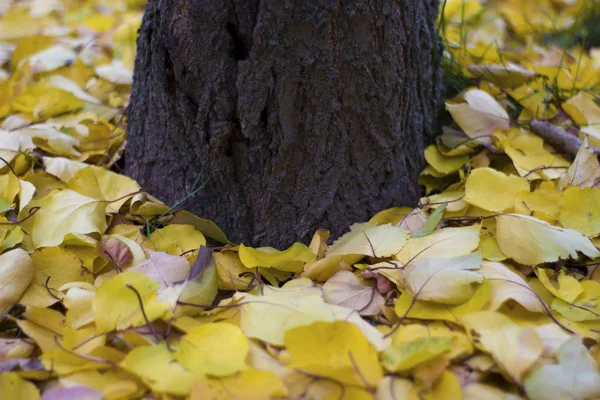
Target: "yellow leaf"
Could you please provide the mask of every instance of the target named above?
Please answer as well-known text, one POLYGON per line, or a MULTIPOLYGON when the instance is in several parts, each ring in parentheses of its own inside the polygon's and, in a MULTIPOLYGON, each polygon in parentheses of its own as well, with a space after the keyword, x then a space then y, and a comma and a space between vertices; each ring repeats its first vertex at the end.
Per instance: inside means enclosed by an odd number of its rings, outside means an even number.
POLYGON ((269 247, 255 249, 241 244, 239 250, 239 256, 241 261, 247 268, 268 267, 290 272, 298 273, 302 271, 305 265, 311 265, 315 260, 315 256, 310 249, 306 245, 299 243, 294 243, 291 247, 283 251, 279 251, 269 247))
POLYGON ((578 280, 571 276, 567 275, 562 271, 558 274, 558 276, 555 283, 555 274, 553 270, 549 268, 536 268, 535 272, 538 278, 547 290, 555 296, 567 302, 573 302, 583 291, 581 284, 578 280))
POLYGON ((206 219, 200 218, 194 215, 187 211, 184 210, 177 213, 174 218, 171 222, 171 224, 187 224, 193 226, 206 236, 222 243, 232 244, 223 232, 213 221, 206 219))
POLYGON ((417 258, 400 270, 400 276, 408 294, 413 297, 418 296, 419 300, 452 305, 464 303, 472 297, 475 290, 474 284, 483 283, 483 276, 478 271, 482 261, 480 252, 470 254, 449 259, 439 258, 417 258))
MULTIPOLYGON (((297 371, 289 367, 276 358, 255 341, 249 341, 250 349, 247 362, 249 366, 257 370, 266 371, 270 372, 276 375, 283 383, 287 392, 288 397, 293 398, 302 396, 313 381, 312 378, 297 371)), ((241 373, 252 371, 251 368, 241 373)))
POLYGON ((64 316, 58 311, 46 308, 28 307, 26 311, 23 315, 24 319, 17 322, 19 326, 27 335, 35 340, 37 344, 44 353, 49 353, 57 348, 56 340, 62 338, 65 320, 64 316))
POLYGON ((33 217, 32 239, 34 247, 48 247, 60 245, 67 234, 72 233, 79 233, 104 232, 106 228, 105 208, 107 204, 81 195, 71 190, 64 190, 52 193, 40 201, 39 205, 40 209, 33 217))
POLYGON ((525 376, 542 354, 543 347, 540 339, 532 328, 523 328, 514 323, 506 316, 498 312, 486 311, 471 313, 461 317, 461 322, 465 324, 469 333, 475 336, 483 348, 492 354, 497 363, 502 370, 518 383, 522 383, 525 376))
POLYGON ((225 290, 246 290, 253 278, 249 276, 239 276, 242 274, 252 272, 252 270, 245 267, 240 260, 237 253, 229 251, 223 251, 214 254, 214 259, 216 267, 219 284, 219 288, 225 290))
POLYGON ((589 280, 581 282, 579 289, 581 289, 576 298, 568 301, 557 297, 552 301, 551 306, 553 310, 557 311, 567 319, 574 322, 589 321, 595 321, 600 320, 600 283, 589 280))
POLYGON ((206 246, 206 240, 203 234, 197 230, 191 225, 170 224, 163 228, 155 230, 150 236, 150 240, 154 243, 156 250, 166 252, 170 254, 178 256, 187 251, 196 250, 201 246, 206 246))
POLYGON ((322 259, 324 256, 328 246, 327 241, 331 233, 327 230, 322 229, 318 229, 313 236, 309 245, 309 247, 315 256, 317 260, 322 259))
POLYGON ((18 140, 19 148, 23 150, 35 149, 36 147, 55 155, 77 157, 82 154, 75 148, 80 145, 79 141, 71 136, 59 131, 49 124, 36 124, 9 132, 13 136, 13 140, 18 140))
POLYGON ((500 146, 511 159, 515 167, 520 175, 530 180, 542 178, 545 179, 556 179, 563 173, 564 167, 568 167, 571 164, 551 147, 545 144, 542 138, 528 131, 518 128, 514 128, 509 130, 497 132, 495 136, 498 138, 500 146), (553 169, 549 167, 557 167, 559 168, 553 169))
POLYGON ((394 309, 398 317, 405 318, 432 320, 442 320, 459 323, 458 317, 481 310, 489 301, 491 293, 491 286, 489 281, 484 280, 482 284, 476 289, 472 297, 464 303, 454 306, 424 301, 419 301, 407 294, 402 294, 396 302, 394 309))
POLYGON ((75 111, 82 107, 83 102, 72 94, 66 91, 53 87, 38 85, 32 85, 22 94, 13 101, 12 106, 15 110, 25 113, 33 117, 33 122, 43 121, 54 116, 75 111))
POLYGON ((185 369, 181 364, 177 363, 174 354, 163 344, 158 345, 137 347, 130 352, 121 363, 120 366, 131 373, 136 375, 155 392, 165 393, 182 396, 186 395, 190 393, 194 384, 194 375, 185 369))
POLYGON ((428 163, 437 171, 441 173, 448 174, 452 173, 459 170, 461 168, 467 163, 470 157, 468 156, 462 156, 452 157, 443 155, 438 149, 436 145, 429 145, 425 151, 425 158, 428 163))
POLYGON ((269 289, 264 296, 256 296, 249 293, 236 293, 232 299, 240 302, 238 310, 240 327, 249 338, 255 338, 274 345, 283 345, 285 331, 292 328, 310 324, 316 321, 330 321, 334 319, 331 311, 321 297, 320 290, 311 288, 298 291, 284 287, 280 289, 269 289), (268 320, 263 317, 269 315, 268 320))
POLYGON ((449 371, 443 371, 441 376, 430 389, 424 389, 417 387, 413 388, 411 400, 421 399, 426 400, 463 400, 463 394, 461 389, 461 385, 456 375, 449 371))
POLYGON ((75 172, 68 182, 69 189, 73 190, 85 196, 98 200, 109 201, 108 212, 117 213, 123 204, 130 198, 140 190, 140 186, 134 180, 127 177, 96 166, 89 166, 75 172))
POLYGON ((563 227, 575 230, 588 237, 594 237, 600 235, 600 189, 587 187, 582 189, 578 187, 570 187, 565 190, 560 203, 560 213, 559 220, 563 227))
POLYGON ((202 400, 210 398, 216 400, 259 400, 283 397, 286 397, 287 392, 280 379, 271 372, 249 369, 231 376, 219 378, 200 378, 199 382, 195 385, 190 396, 190 400, 202 400))
POLYGON ((473 345, 467 335, 460 330, 455 328, 450 329, 444 322, 430 322, 426 324, 412 324, 400 326, 392 335, 393 345, 397 346, 404 343, 411 342, 418 338, 441 338, 450 339, 453 344, 452 348, 443 356, 448 359, 463 358, 472 354, 474 349, 473 345))
POLYGON ((486 279, 491 283, 492 289, 490 301, 488 309, 495 311, 508 301, 512 300, 518 303, 526 309, 532 312, 547 312, 543 302, 530 287, 527 282, 523 279, 508 266, 504 264, 496 262, 483 262, 481 266, 481 272, 486 279))
MULTIPOLYGON (((389 223, 395 225, 402 222, 413 209, 409 207, 393 207, 379 212, 368 221, 371 224, 377 225, 381 225, 389 223)), ((406 229, 408 229, 404 226, 401 226, 406 229)))
POLYGON ((4 312, 15 304, 29 285, 34 277, 34 262, 25 250, 19 249, 14 249, 0 256, 0 312, 4 312))
POLYGON ((306 278, 319 282, 325 282, 337 273, 341 271, 351 271, 352 267, 351 265, 360 260, 364 256, 360 255, 354 255, 350 254, 350 255, 335 256, 323 258, 310 265, 306 266, 303 272, 300 276, 306 278))
POLYGON ((40 393, 34 384, 22 379, 17 372, 4 372, 0 374, 0 398, 14 400, 40 400, 40 393))
POLYGON ((470 204, 492 212, 504 212, 512 210, 517 194, 524 191, 529 192, 529 184, 527 180, 523 178, 515 176, 508 176, 500 172, 490 168, 477 168, 468 177, 465 186, 465 201, 470 204))
POLYGON ((571 117, 576 124, 580 126, 600 124, 600 107, 596 104, 594 96, 588 93, 582 91, 565 102, 562 105, 563 110, 571 117))
POLYGON ((541 365, 530 373, 525 380, 525 389, 529 397, 533 400, 548 400, 579 399, 591 399, 600 397, 600 375, 596 363, 578 337, 572 337, 558 349, 556 356, 558 363, 541 365))
POLYGON ((360 316, 358 312, 349 308, 333 305, 329 305, 329 308, 332 312, 335 320, 339 321, 343 321, 355 324, 361 331, 365 337, 375 348, 378 352, 383 351, 391 345, 391 339, 387 337, 376 327, 372 325, 360 316))
POLYGON ((358 327, 353 324, 343 321, 335 321, 333 322, 316 322, 310 325, 294 328, 286 331, 284 342, 291 356, 290 367, 302 370, 346 384, 362 387, 366 385, 375 387, 383 377, 383 372, 378 361, 377 352, 363 335, 358 327))
POLYGON ((95 295, 95 291, 83 289, 84 288, 73 287, 68 290, 63 300, 63 303, 67 309, 66 318, 66 323, 74 329, 78 329, 83 326, 94 321, 93 310, 93 303, 95 295))
POLYGON ((476 79, 483 79, 503 88, 512 88, 520 86, 524 84, 536 74, 535 72, 525 69, 514 63, 509 62, 503 65, 489 64, 475 64, 467 66, 467 70, 474 75, 476 79))
POLYGON ((481 224, 476 224, 466 227, 437 229, 427 236, 416 238, 410 238, 407 243, 396 256, 397 260, 405 264, 410 260, 425 257, 451 258, 468 254, 478 247, 480 234, 481 224))
POLYGON ((246 360, 249 350, 248 340, 240 328, 228 323, 210 323, 194 328, 182 337, 179 348, 175 356, 178 361, 195 374, 206 374, 214 376, 227 376, 246 369, 246 360))
MULTIPOLYGON (((552 96, 544 81, 543 76, 527 84, 508 91, 511 97, 512 97, 523 106, 525 110, 529 114, 529 118, 526 118, 522 115, 519 116, 519 121, 530 120, 532 116, 541 119, 549 119, 553 117, 557 114, 557 107, 551 102, 552 96)), ((535 71, 544 74, 544 71, 539 68, 535 71)))
POLYGON ((22 60, 40 51, 50 47, 56 42, 56 38, 51 36, 36 35, 36 36, 25 37, 19 40, 11 58, 11 68, 16 69, 20 62, 22 60))
POLYGON ((560 179, 558 185, 560 190, 564 190, 567 185, 578 186, 583 188, 593 186, 600 182, 600 163, 595 153, 589 149, 587 136, 579 149, 575 159, 565 174, 560 179))
POLYGON ((345 255, 363 255, 380 258, 392 256, 400 251, 406 242, 407 236, 407 232, 402 228, 387 224, 375 226, 369 223, 351 225, 351 231, 338 239, 329 247, 326 253, 326 257, 340 256, 345 255))
POLYGON ((450 351, 454 343, 453 339, 448 337, 421 337, 414 340, 400 343, 391 347, 384 352, 381 357, 383 366, 390 372, 402 372, 407 371, 421 364, 432 360, 450 351))
POLYGON ((558 218, 561 198, 563 194, 557 191, 555 183, 551 181, 543 181, 538 188, 531 192, 525 191, 519 193, 515 199, 514 208, 515 213, 526 215, 531 215, 550 223, 555 223, 558 218))
POLYGON ((127 271, 116 276, 99 287, 93 301, 93 311, 97 329, 100 334, 116 330, 121 330, 133 326, 141 326, 146 324, 146 318, 151 322, 168 314, 168 304, 156 301, 156 292, 159 287, 158 282, 138 272, 127 271), (145 313, 145 318, 138 298, 136 290, 142 300, 145 313))
POLYGON ((501 250, 505 255, 522 264, 529 265, 535 265, 547 262, 552 262, 570 257, 577 258, 577 252, 581 252, 592 258, 599 257, 600 253, 589 240, 578 232, 570 229, 562 229, 532 217, 513 214, 506 214, 496 217, 497 225, 497 241, 501 250))
POLYGON ((446 108, 451 114, 453 119, 470 138, 483 142, 481 137, 490 136, 498 129, 508 129, 510 122, 509 116, 499 103, 494 98, 484 91, 477 89, 471 89, 463 95, 466 104, 454 104, 446 103, 446 108))

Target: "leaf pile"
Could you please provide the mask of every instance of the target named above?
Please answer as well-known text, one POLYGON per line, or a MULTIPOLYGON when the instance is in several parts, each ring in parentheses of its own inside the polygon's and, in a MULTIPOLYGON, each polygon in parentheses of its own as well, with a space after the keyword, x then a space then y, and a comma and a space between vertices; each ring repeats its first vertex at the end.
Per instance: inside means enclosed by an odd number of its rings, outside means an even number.
POLYGON ((444 1, 439 27, 446 45, 445 62, 458 94, 445 102, 450 118, 437 142, 425 150, 428 165, 419 178, 427 192, 417 208, 399 207, 383 211, 332 242, 326 230, 318 230, 310 244, 296 243, 288 249, 258 248, 232 243, 213 222, 167 206, 143 191, 136 182, 116 172, 125 141, 125 112, 131 87, 136 34, 144 1, 11 0, 0 2, 0 311, 0 399, 257 399, 280 398, 327 399, 591 399, 600 398, 600 250, 600 166, 595 150, 600 147, 598 88, 600 76, 600 50, 585 48, 587 41, 577 39, 591 2, 567 0, 444 1), (566 34, 567 44, 561 47, 545 37, 549 33, 566 34))

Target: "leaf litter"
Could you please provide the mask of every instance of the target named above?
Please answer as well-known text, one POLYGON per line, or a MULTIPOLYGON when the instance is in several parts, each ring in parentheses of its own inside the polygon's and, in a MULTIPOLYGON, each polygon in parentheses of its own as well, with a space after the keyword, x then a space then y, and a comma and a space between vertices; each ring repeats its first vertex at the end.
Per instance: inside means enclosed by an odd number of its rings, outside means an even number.
POLYGON ((600 399, 600 166, 597 156, 600 146, 600 49, 590 45, 583 26, 598 4, 583 0, 445 0, 438 23, 445 46, 448 121, 440 138, 424 152, 428 164, 419 179, 427 192, 417 208, 399 207, 381 211, 369 221, 352 225, 348 233, 332 242, 326 230, 318 230, 310 244, 296 243, 287 249, 255 248, 230 242, 224 232, 211 221, 165 205, 119 171, 117 163, 125 146, 126 109, 130 94, 137 31, 145 1, 4 0, 0 8, 0 399, 256 399, 279 398, 328 399, 600 399))

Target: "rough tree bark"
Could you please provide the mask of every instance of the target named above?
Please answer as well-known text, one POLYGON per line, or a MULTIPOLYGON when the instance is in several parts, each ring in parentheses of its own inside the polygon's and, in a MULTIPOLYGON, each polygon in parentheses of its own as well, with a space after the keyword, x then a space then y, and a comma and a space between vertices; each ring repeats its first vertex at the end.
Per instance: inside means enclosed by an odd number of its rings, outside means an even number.
POLYGON ((192 191, 195 183, 209 180, 205 188, 188 203, 188 210, 215 221, 234 241, 283 247, 296 240, 308 240, 317 227, 330 229, 337 236, 353 223, 364 221, 377 212, 391 206, 414 204, 420 195, 416 177, 423 165, 424 142, 432 138, 436 113, 441 95, 441 49, 435 27, 438 0, 149 0, 140 32, 129 116, 129 140, 126 157, 126 172, 170 205, 192 191))

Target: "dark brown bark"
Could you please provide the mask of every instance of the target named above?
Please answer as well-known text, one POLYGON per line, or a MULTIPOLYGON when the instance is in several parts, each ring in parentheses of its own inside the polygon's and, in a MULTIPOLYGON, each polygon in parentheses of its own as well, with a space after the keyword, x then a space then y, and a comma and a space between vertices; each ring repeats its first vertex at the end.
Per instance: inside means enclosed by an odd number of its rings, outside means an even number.
POLYGON ((377 212, 391 206, 414 204, 420 195, 416 177, 423 165, 424 142, 433 137, 435 116, 441 96, 441 51, 435 27, 438 0, 149 0, 141 29, 129 115, 129 138, 126 163, 128 173, 171 205, 194 189, 194 183, 209 180, 205 188, 188 203, 188 210, 215 221, 234 241, 283 247, 296 240, 307 241, 317 227, 330 229, 337 236, 353 223, 364 221, 377 212))

